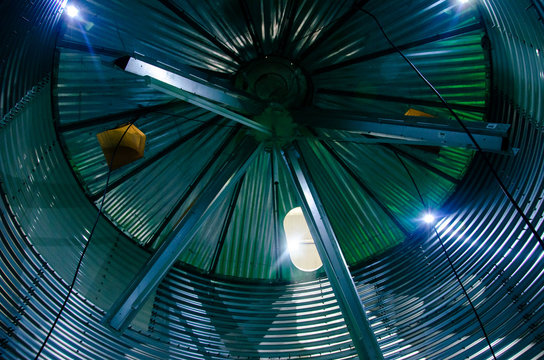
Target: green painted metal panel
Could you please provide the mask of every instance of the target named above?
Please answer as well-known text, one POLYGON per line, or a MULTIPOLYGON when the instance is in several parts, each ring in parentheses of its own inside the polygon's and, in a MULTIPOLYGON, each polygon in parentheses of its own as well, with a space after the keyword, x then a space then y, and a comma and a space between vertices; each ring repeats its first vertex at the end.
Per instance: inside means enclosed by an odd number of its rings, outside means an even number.
MULTIPOLYGON (((390 115, 401 115, 412 108, 446 119, 450 116, 399 55, 393 52, 376 55, 388 49, 386 41, 364 13, 356 12, 331 35, 326 30, 352 6, 348 1, 319 3, 304 0, 295 7, 289 2, 247 2, 247 13, 254 22, 263 24, 250 32, 240 4, 173 2, 192 21, 183 20, 161 3, 135 2, 129 10, 118 0, 106 6, 91 0, 81 12, 86 26, 69 23, 60 38, 55 89, 59 117, 57 125, 69 161, 90 198, 96 202, 105 182, 107 168, 95 137, 97 132, 137 119, 135 124, 148 136, 144 158, 111 174, 115 186, 108 192, 105 213, 114 225, 140 245, 155 249, 188 209, 205 179, 194 183, 200 170, 210 161, 212 175, 220 161, 210 160, 235 124, 225 119, 215 123, 214 114, 182 102, 170 105, 175 99, 146 87, 142 79, 114 68, 112 64, 117 54, 148 56, 171 66, 192 66, 220 76, 227 84, 241 66, 217 47, 218 41, 245 63, 257 58, 259 53, 280 55, 297 62, 308 76, 315 92, 312 101, 314 106, 333 109, 363 110, 390 115), (186 139, 176 149, 165 151, 202 124, 214 122, 209 127, 186 139), (324 72, 319 70, 362 56, 361 61, 324 72), (214 44, 203 32, 218 34, 214 44), (192 193, 179 204, 179 199, 189 188, 192 193), (321 37, 321 45, 311 49, 311 44, 321 37), (288 44, 280 49, 282 40, 288 44)), ((357 144, 356 135, 343 132, 321 131, 318 136, 336 135, 340 141, 328 143, 353 174, 348 173, 329 152, 302 129, 297 136, 309 137, 311 145, 304 150, 317 179, 316 183, 348 263, 354 267, 405 241, 409 233, 417 230, 423 209, 404 168, 390 147, 373 144, 357 144), (359 178, 372 195, 362 188, 352 176, 359 178)), ((223 243, 219 245, 228 206, 226 199, 209 210, 202 229, 196 235, 180 261, 206 274, 214 260, 214 250, 221 248, 214 275, 231 278, 296 281, 324 275, 322 270, 305 274, 291 264, 281 223, 286 212, 299 205, 283 165, 276 160, 277 184, 271 179, 275 154, 268 149, 250 169, 243 182, 223 243), (278 212, 274 214, 274 190, 277 195, 278 212)), ((386 30, 398 45, 415 43, 405 49, 406 54, 457 108, 463 120, 482 121, 486 115, 489 69, 488 52, 482 46, 483 28, 474 6, 455 6, 447 2, 426 1, 398 4, 371 1, 365 6, 383 21, 386 30)), ((452 193, 473 159, 470 151, 446 148, 437 150, 395 145, 421 188, 428 207, 439 208, 452 193)), ((228 144, 223 156, 235 150, 228 144)))

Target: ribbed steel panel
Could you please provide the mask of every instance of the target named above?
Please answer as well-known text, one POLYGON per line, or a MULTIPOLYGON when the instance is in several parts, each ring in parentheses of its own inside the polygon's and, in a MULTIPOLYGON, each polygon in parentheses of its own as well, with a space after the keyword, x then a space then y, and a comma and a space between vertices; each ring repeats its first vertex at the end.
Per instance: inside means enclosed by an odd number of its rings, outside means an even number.
POLYGON ((272 189, 272 182, 265 179, 271 179, 270 154, 263 152, 248 171, 244 179, 232 219, 229 226, 226 240, 218 262, 217 273, 235 276, 265 278, 273 278, 274 267, 277 242, 273 237, 274 214, 269 210, 273 208, 272 189), (255 242, 251 240, 256 238, 260 240, 255 242), (237 258, 240 261, 232 261, 237 258))
MULTIPOLYGON (((164 110, 151 117, 144 115, 136 117, 132 116, 123 117, 123 119, 113 119, 105 124, 87 126, 83 129, 63 131, 63 143, 70 152, 70 159, 75 165, 77 174, 86 180, 84 184, 88 193, 93 196, 101 195, 104 188, 107 176, 107 164, 96 137, 98 133, 133 121, 135 126, 143 131, 147 135, 145 159, 140 162, 146 162, 146 158, 151 158, 165 151, 171 152, 180 151, 181 145, 187 146, 187 144, 181 144, 174 149, 168 151, 167 147, 175 143, 204 123, 213 119, 212 115, 192 106, 179 104, 168 110, 164 110)), ((112 173, 110 180, 113 184, 117 183, 141 164, 137 162, 112 173)), ((211 133, 207 137, 215 135, 211 133)))
POLYGON ((537 13, 531 7, 531 1, 527 0, 517 1, 499 1, 487 0, 482 2, 481 6, 487 14, 487 21, 489 25, 489 37, 494 45, 492 50, 495 71, 494 76, 494 85, 499 89, 508 93, 512 101, 529 113, 530 118, 540 129, 543 125, 542 120, 544 116, 544 32, 537 13), (523 14, 525 21, 520 21, 512 14, 523 14))
MULTIPOLYGON (((310 171, 315 175, 314 182, 336 235, 347 263, 352 265, 359 261, 380 253, 402 241, 405 236, 393 222, 384 213, 369 196, 320 144, 316 142, 302 149, 310 171), (351 242, 350 239, 359 239, 351 242)), ((381 178, 382 172, 375 166, 365 166, 362 162, 364 157, 359 157, 353 162, 349 162, 350 167, 360 166, 367 169, 362 177, 363 182, 377 183, 376 176, 381 178)), ((405 217, 407 213, 403 213, 400 217, 405 217)), ((370 187, 374 192, 374 185, 370 187)))
MULTIPOLYGON (((337 70, 317 75, 313 79, 317 92, 315 104, 323 107, 338 106, 349 109, 363 109, 367 111, 394 115, 405 112, 413 106, 434 115, 447 118, 451 115, 439 105, 436 97, 426 85, 403 60, 398 54, 394 53, 337 70), (341 94, 333 94, 331 90, 350 91, 349 95, 341 99, 341 94), (420 105, 419 101, 436 102, 436 106, 420 105), (360 93, 374 95, 366 98, 356 95, 360 93), (387 100, 393 97, 407 99, 402 101, 387 100)), ((461 113, 463 119, 470 120, 482 120, 485 107, 487 84, 486 74, 488 65, 481 47, 483 31, 480 30, 406 50, 405 54, 437 88, 445 99, 455 105, 467 105, 473 107, 474 111, 461 113)))
POLYGON ((171 97, 156 92, 146 86, 144 79, 138 78, 114 68, 113 64, 114 58, 84 53, 79 51, 61 48, 58 57, 58 67, 56 79, 57 97, 57 105, 59 113, 59 126, 66 125, 97 117, 105 116, 137 108, 155 105, 169 101, 171 97), (106 105, 102 103, 107 99, 106 105))
POLYGON ((82 22, 73 21, 68 24, 64 40, 89 47, 91 52, 99 53, 103 49, 112 49, 122 54, 129 54, 136 53, 143 54, 170 64, 174 66, 179 63, 192 65, 210 70, 222 72, 231 72, 236 65, 229 57, 221 53, 219 49, 187 23, 178 17, 158 1, 133 1, 129 7, 122 1, 87 1, 81 5, 80 15, 82 22))
POLYGON ((217 281, 210 289, 209 284, 178 270, 172 272, 167 280, 160 285, 154 310, 152 333, 159 335, 164 340, 170 340, 174 346, 183 339, 194 338, 194 347, 211 353, 218 352, 222 357, 243 358, 254 357, 258 353, 261 358, 294 358, 320 353, 322 359, 353 358, 355 354, 344 323, 328 282, 322 281, 307 282, 302 285, 279 285, 231 284, 217 281), (178 332, 172 332, 172 327, 180 328, 178 332), (202 305, 202 310, 195 308, 195 304, 202 305), (321 326, 325 321, 328 327, 321 326))
POLYGON ((58 24, 62 10, 66 4, 66 0, 53 1, 49 0, 39 0, 37 1, 5 1, 0 7, 2 26, 0 33, 2 44, 0 48, 0 77, 2 84, 0 102, 0 117, 4 117, 38 82, 50 75, 53 57, 53 49, 58 29, 58 24))
MULTIPOLYGON (((109 198, 106 203, 105 212, 114 220, 116 224, 137 239, 143 244, 147 244, 154 235, 160 225, 184 192, 191 188, 193 180, 199 171, 210 159, 221 143, 221 139, 227 135, 227 131, 224 128, 208 133, 194 140, 188 141, 170 154, 167 159, 153 163, 115 189, 108 192, 109 198), (191 150, 196 148, 200 149, 202 153, 191 150)), ((192 202, 192 198, 182 207, 180 215, 173 218, 169 227, 178 222, 182 215, 188 208, 192 202)), ((196 191, 199 191, 202 185, 198 184, 196 191)), ((217 171, 214 166, 211 172, 217 171)), ((152 156, 152 150, 148 156, 152 156)))
MULTIPOLYGON (((101 221, 85 262, 77 289, 44 353, 44 358, 133 359, 207 359, 275 357, 280 358, 311 356, 326 359, 353 358, 353 351, 325 279, 290 284, 218 280, 177 266, 159 287, 151 319, 141 319, 122 336, 99 324, 105 311, 148 255, 107 222, 101 221), (300 324, 307 325, 318 334, 299 328, 300 324)), ((86 199, 66 163, 52 127, 49 89, 45 86, 0 132, 2 143, 0 170, 2 182, 0 274, 0 357, 8 359, 33 358, 60 305, 83 242, 96 210, 86 199)), ((444 217, 439 224, 438 229, 482 320, 500 359, 543 359, 544 300, 542 263, 544 253, 491 178, 477 156, 464 180, 442 209, 444 217)), ((354 272, 355 280, 386 359, 489 359, 490 355, 480 330, 433 234, 424 231, 391 250, 361 265, 354 272)), ((518 92, 529 84, 524 76, 505 77, 503 71, 517 61, 535 64, 524 46, 501 46, 509 41, 489 35, 494 41, 495 83, 499 90, 491 100, 489 117, 513 123, 513 144, 521 149, 516 157, 493 157, 493 163, 540 233, 543 232, 542 174, 544 170, 543 135, 535 125, 542 121, 539 111, 541 97, 530 92, 518 92)), ((523 8, 529 1, 509 2, 487 0, 483 9, 490 27, 498 24, 523 42, 541 36, 523 8)), ((282 180, 284 199, 280 207, 282 211, 294 204, 288 182, 282 180)), ((264 156, 252 171, 263 171, 269 164, 264 156)), ((47 6, 36 2, 37 14, 47 14, 47 6)), ((4 79, 3 89, 13 84, 4 79)), ((452 159, 466 155, 451 153, 452 159)), ((405 192, 414 191, 407 183, 405 192)), ((538 69, 528 64, 527 71, 538 69)), ((416 173, 419 167, 408 165, 416 173)))
MULTIPOLYGON (((65 279, 70 279, 78 261, 66 261, 70 258, 77 259, 95 218, 96 208, 88 202, 67 163, 56 137, 51 119, 47 120, 51 113, 51 96, 50 87, 46 86, 0 133, 0 168, 3 190, 10 195, 9 203, 11 212, 17 217, 17 222, 24 230, 25 235, 32 240, 32 244, 37 247, 53 269, 65 279)), ((109 307, 109 301, 103 303, 104 299, 99 293, 103 291, 120 293, 134 272, 145 261, 147 254, 134 245, 120 249, 120 243, 127 240, 105 220, 99 222, 79 277, 80 292, 94 298, 95 303, 109 307), (113 260, 126 251, 134 254, 122 265, 113 260), (119 278, 111 277, 109 272, 118 272, 125 275, 119 278), (97 295, 89 295, 99 290, 97 295)))
MULTIPOLYGON (((445 118, 449 116, 422 82, 396 53, 373 55, 388 48, 386 42, 365 14, 352 8, 349 2, 286 2, 270 4, 263 2, 239 2, 233 5, 164 0, 161 6, 142 1, 123 12, 121 3, 102 4, 95 0, 82 9, 82 23, 92 22, 92 26, 78 27, 71 21, 61 38, 56 81, 60 135, 73 168, 94 202, 103 187, 108 172, 93 134, 132 118, 119 118, 118 114, 164 103, 172 99, 146 88, 141 80, 112 67, 113 53, 135 52, 156 58, 174 66, 179 62, 234 76, 238 67, 225 58, 222 70, 209 65, 216 54, 217 41, 245 63, 265 54, 280 53, 298 63, 309 74, 315 93, 313 104, 318 107, 362 110, 400 116, 413 107, 445 118), (215 45, 200 46, 197 53, 192 51, 202 31, 217 35, 215 45), (322 68, 365 56, 373 57, 323 73, 322 68), (173 23, 174 12, 165 17, 172 5, 186 19, 173 23), (152 13, 137 29, 134 24, 144 10, 152 13), (329 32, 339 19, 347 21, 332 36, 329 32), (88 121, 101 116, 100 126, 91 126, 88 121), (154 28, 154 47, 150 48, 151 22, 154 28), (180 50, 174 58, 170 50, 175 48, 180 50), (359 97, 359 93, 371 95, 371 99, 359 97), (105 122, 110 113, 115 121, 105 122)), ((359 179, 355 179, 325 150, 316 145, 308 150, 325 205, 349 264, 357 264, 403 241, 417 226, 417 218, 423 210, 414 194, 404 189, 411 182, 394 152, 377 144, 358 144, 348 133, 332 133, 342 142, 330 144, 359 179), (362 189, 358 181, 362 181, 372 193, 362 189), (357 219, 358 227, 353 227, 348 219, 357 219)), ((146 161, 190 131, 189 125, 209 121, 213 116, 188 104, 166 111, 148 111, 136 124, 147 134, 148 148, 143 162, 147 165, 136 174, 137 163, 112 173, 112 181, 123 181, 108 193, 105 213, 116 226, 140 244, 155 249, 190 205, 192 196, 179 205, 177 200, 195 178, 197 170, 205 165, 223 133, 212 126, 159 159, 146 161)), ((463 109, 462 115, 465 120, 483 121, 486 100, 488 60, 481 43, 484 32, 479 16, 473 7, 454 6, 445 2, 425 1, 402 6, 404 13, 391 11, 395 4, 370 1, 366 6, 381 18, 394 40, 401 44, 412 44, 405 51, 448 99, 463 109), (450 34, 434 39, 435 34, 450 34)), ((223 224, 216 211, 204 225, 201 234, 181 260, 206 272, 214 261, 218 264, 213 269, 218 275, 255 279, 303 279, 307 276, 290 263, 281 224, 283 217, 297 203, 281 163, 278 167, 278 208, 277 219, 272 213, 271 155, 264 155, 245 177, 225 239, 219 241, 219 233, 208 230, 223 224), (212 249, 220 249, 218 260, 214 260, 212 249), (275 236, 275 224, 279 224, 279 235, 275 236)), ((401 147, 399 151, 409 152, 408 166, 421 184, 428 207, 441 205, 463 175, 472 157, 469 150, 444 149, 438 154, 401 147)), ((194 185, 203 186, 206 177, 194 185)))

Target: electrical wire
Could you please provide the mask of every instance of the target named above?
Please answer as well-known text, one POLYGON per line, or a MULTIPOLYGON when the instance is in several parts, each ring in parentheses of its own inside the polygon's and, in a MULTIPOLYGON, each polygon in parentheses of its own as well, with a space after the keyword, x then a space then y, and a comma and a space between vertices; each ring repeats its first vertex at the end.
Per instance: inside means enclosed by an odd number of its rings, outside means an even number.
POLYGON ((83 259, 87 250, 96 228, 102 212, 105 201, 109 183, 112 170, 112 167, 115 156, 122 141, 128 131, 136 121, 137 119, 129 123, 129 124, 120 138, 115 147, 109 165, 106 182, 97 215, 90 232, 87 241, 84 246, 78 262, 76 268, 72 281, 69 287, 68 292, 59 310, 55 319, 48 332, 48 333, 34 359, 38 360, 46 345, 55 327, 61 316, 72 293, 82 264, 83 259))
MULTIPOLYGON (((461 288, 463 293, 472 309, 475 316, 483 333, 489 348, 494 360, 497 360, 494 350, 490 341, 484 325, 469 295, 466 289, 461 280, 459 275, 447 250, 440 235, 439 234, 435 224, 432 224, 434 231, 451 269, 457 281, 461 288)), ((427 209, 425 202, 417 184, 409 169, 398 153, 394 152, 397 158, 407 173, 419 197, 422 204, 423 208, 427 209)))
MULTIPOLYGON (((483 157, 485 162, 504 193, 531 229, 536 238, 537 238, 544 249, 544 243, 536 231, 523 211, 509 192, 494 169, 489 159, 483 151, 469 130, 464 124, 450 105, 433 85, 390 39, 378 19, 372 13, 360 7, 358 9, 372 18, 377 25, 387 41, 395 51, 399 53, 402 57, 418 75, 437 96, 455 118, 459 124, 467 134, 478 151, 483 157)), ((437 229, 434 223, 433 228, 440 245, 454 275, 461 288, 463 293, 472 309, 481 329, 494 360, 496 360, 496 356, 485 327, 468 293, 465 288, 437 229)), ((397 152, 394 152, 397 158, 407 173, 416 190, 422 204, 423 208, 427 208, 425 202, 417 184, 409 169, 397 152)))
MULTIPOLYGON (((387 41, 391 46, 410 66, 417 74, 436 95, 452 115, 467 134, 477 150, 482 156, 486 165, 489 169, 503 192, 523 219, 544 250, 544 242, 526 215, 506 187, 496 172, 487 156, 483 151, 468 128, 464 124, 448 102, 443 97, 439 92, 427 79, 420 71, 390 39, 377 18, 369 11, 359 7, 358 9, 372 18, 377 25, 387 41)), ((37 360, 44 349, 56 325, 60 318, 73 291, 82 262, 91 240, 101 215, 105 201, 111 174, 111 166, 122 140, 135 121, 129 123, 129 125, 121 137, 114 150, 111 161, 103 194, 97 215, 79 260, 71 283, 68 292, 54 321, 35 358, 37 360)), ((433 225, 434 231, 450 266, 479 323, 494 359, 496 358, 493 348, 490 342, 484 326, 457 272, 441 238, 435 226, 433 225)), ((426 207, 424 200, 418 186, 410 171, 400 156, 395 152, 398 159, 408 174, 416 190, 424 208, 426 207)), ((328 24, 294 40, 300 40, 310 36, 319 31, 334 24, 339 19, 335 19, 328 24)), ((186 120, 198 122, 205 122, 199 120, 187 118, 183 116, 166 113, 162 113, 165 115, 175 116, 186 120)))
POLYGON ((457 114, 436 88, 404 54, 391 40, 385 31, 378 19, 370 12, 358 6, 358 10, 359 10, 372 18, 389 44, 409 65, 426 84, 434 93, 445 106, 468 136, 480 155, 481 155, 486 165, 492 174, 494 178, 505 195, 522 218, 543 249, 544 249, 544 241, 525 213, 514 198, 500 178, 490 161, 488 156, 483 151, 475 139, 470 131, 462 121, 457 114))

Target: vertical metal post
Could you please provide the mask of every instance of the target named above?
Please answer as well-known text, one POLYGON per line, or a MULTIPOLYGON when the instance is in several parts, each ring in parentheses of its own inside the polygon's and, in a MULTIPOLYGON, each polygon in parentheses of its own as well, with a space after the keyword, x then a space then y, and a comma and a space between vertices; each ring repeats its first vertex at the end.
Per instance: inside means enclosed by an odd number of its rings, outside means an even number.
POLYGON ((320 200, 308 169, 301 155, 297 142, 290 148, 282 153, 293 180, 302 205, 303 212, 313 238, 340 308, 344 317, 360 360, 383 360, 383 356, 375 336, 371 328, 363 306, 358 295, 356 288, 326 213, 320 200))
POLYGON ((211 179, 180 222, 151 258, 136 276, 127 289, 109 311, 106 320, 112 328, 121 331, 125 329, 155 288, 164 277, 183 251, 198 228, 202 224, 201 217, 220 195, 224 194, 226 189, 237 183, 248 167, 259 153, 256 141, 250 137, 246 137, 237 147, 235 151, 218 172, 211 179))

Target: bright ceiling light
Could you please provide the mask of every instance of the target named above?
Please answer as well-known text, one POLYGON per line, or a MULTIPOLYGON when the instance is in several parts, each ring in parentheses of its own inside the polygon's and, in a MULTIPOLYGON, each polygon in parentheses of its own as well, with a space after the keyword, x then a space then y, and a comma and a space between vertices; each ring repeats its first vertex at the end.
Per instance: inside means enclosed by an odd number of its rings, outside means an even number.
POLYGON ((458 1, 462 4, 465 4, 469 2, 469 0, 460 0, 458 1))
POLYGON ((286 215, 283 222, 290 258, 294 266, 303 271, 308 272, 317 270, 322 266, 322 262, 311 234, 303 214, 301 207, 297 207, 290 210, 286 215))
POLYGON ((289 251, 292 254, 297 254, 300 252, 301 248, 300 243, 300 239, 294 238, 291 236, 287 238, 287 243, 289 251))
POLYGON ((430 213, 426 213, 423 217, 423 221, 428 224, 430 224, 434 223, 435 219, 435 217, 434 215, 430 213))
POLYGON ((69 17, 73 18, 79 15, 79 9, 73 5, 68 5, 66 8, 66 13, 69 17))

